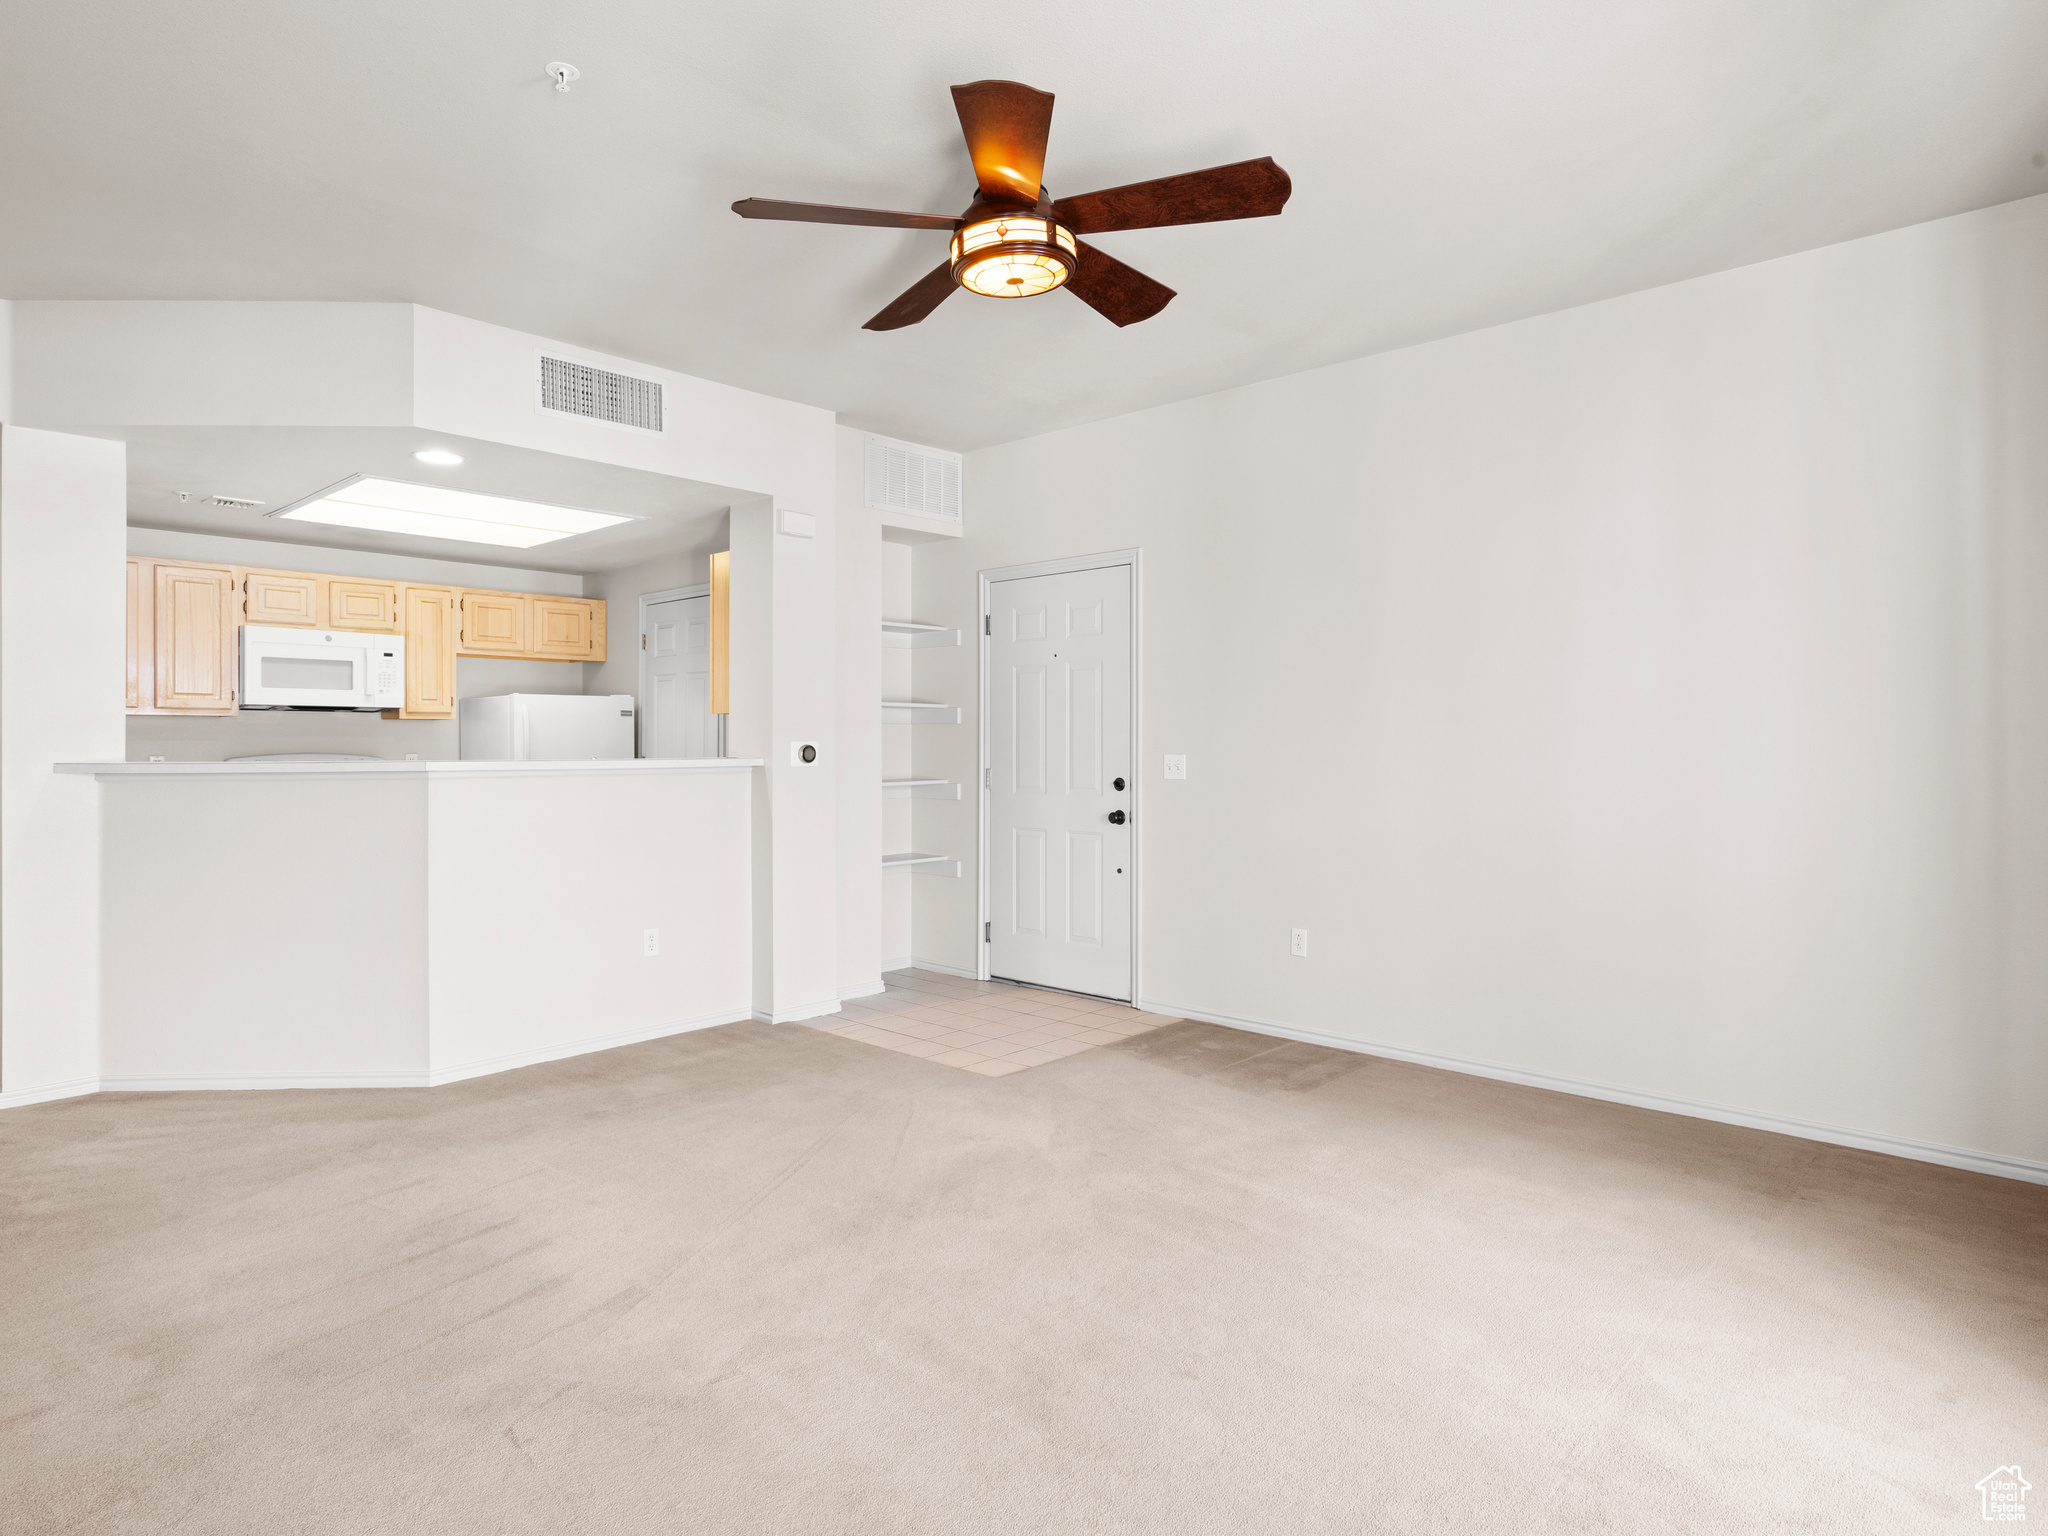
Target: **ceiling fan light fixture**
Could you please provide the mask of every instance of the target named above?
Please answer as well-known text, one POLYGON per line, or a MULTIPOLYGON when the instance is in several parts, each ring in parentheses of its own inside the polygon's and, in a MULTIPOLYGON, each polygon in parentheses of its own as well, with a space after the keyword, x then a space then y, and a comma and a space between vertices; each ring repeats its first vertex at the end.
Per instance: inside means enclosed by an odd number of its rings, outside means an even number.
POLYGON ((970 292, 993 297, 1026 297, 1049 291, 1067 282, 1079 260, 1076 237, 1064 224, 1037 215, 1003 214, 969 223, 955 233, 950 248, 953 279, 970 292))

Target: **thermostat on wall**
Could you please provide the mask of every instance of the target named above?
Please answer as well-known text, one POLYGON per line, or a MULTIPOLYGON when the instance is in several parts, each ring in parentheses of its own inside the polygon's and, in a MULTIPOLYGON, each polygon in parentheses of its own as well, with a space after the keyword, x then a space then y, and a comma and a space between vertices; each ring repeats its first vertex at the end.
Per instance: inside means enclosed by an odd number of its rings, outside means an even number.
POLYGON ((779 534, 808 539, 815 537, 815 515, 781 507, 777 513, 779 534))
POLYGON ((802 766, 816 762, 821 754, 817 743, 803 742, 792 742, 791 747, 791 766, 802 766))

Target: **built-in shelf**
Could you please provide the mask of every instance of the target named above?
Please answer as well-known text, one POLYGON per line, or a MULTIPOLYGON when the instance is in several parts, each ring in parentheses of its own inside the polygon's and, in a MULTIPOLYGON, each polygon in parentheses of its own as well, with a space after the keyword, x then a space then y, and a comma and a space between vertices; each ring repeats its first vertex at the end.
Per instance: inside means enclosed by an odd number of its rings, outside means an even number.
POLYGON ((885 871, 896 869, 913 869, 918 873, 960 878, 960 861, 944 855, 912 852, 893 854, 883 854, 882 865, 885 871))
POLYGON ((910 778, 906 779, 883 779, 882 790, 885 797, 904 797, 958 800, 962 798, 962 787, 958 782, 941 779, 910 778))
POLYGON ((882 719, 884 724, 896 723, 915 724, 960 724, 962 716, 961 707, 939 703, 911 700, 897 700, 883 699, 882 704, 882 719))
POLYGON ((959 629, 899 620, 886 620, 882 621, 882 643, 885 647, 904 648, 955 647, 961 645, 961 633, 959 629))

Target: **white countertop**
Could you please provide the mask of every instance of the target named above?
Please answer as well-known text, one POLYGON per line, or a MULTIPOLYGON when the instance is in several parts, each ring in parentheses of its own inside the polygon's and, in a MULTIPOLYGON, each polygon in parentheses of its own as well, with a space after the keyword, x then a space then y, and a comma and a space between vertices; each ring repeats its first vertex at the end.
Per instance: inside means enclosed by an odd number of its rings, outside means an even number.
POLYGON ((351 778, 440 778, 591 777, 682 774, 750 770, 764 765, 761 759, 724 758, 685 760, 647 759, 559 761, 412 761, 314 762, 209 761, 58 763, 52 771, 67 774, 89 774, 102 781, 179 779, 316 780, 351 778))

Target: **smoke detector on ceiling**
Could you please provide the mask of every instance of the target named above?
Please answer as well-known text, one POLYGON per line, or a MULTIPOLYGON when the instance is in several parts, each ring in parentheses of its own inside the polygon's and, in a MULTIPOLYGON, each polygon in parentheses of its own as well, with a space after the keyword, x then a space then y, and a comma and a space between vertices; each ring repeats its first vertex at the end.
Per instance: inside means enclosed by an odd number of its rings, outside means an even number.
POLYGON ((570 64, 558 61, 549 63, 546 67, 546 75, 553 82, 557 92, 566 93, 570 90, 571 83, 580 78, 580 70, 570 64))

